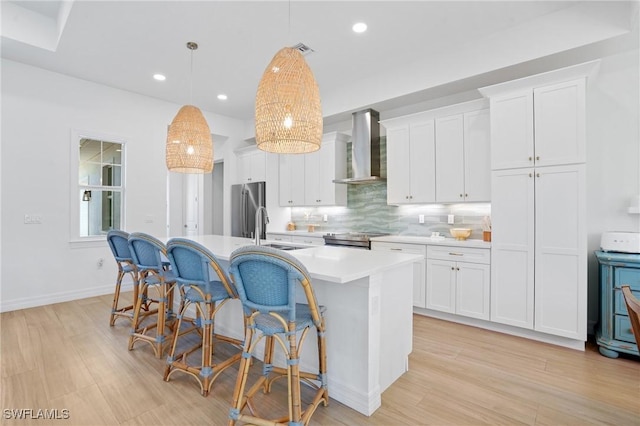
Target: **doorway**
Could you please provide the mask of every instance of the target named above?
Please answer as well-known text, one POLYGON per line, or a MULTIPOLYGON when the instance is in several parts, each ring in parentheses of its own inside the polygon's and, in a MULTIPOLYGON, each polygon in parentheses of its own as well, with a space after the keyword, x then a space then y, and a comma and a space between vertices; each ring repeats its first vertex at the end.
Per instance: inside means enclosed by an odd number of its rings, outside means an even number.
POLYGON ((204 190, 205 205, 204 208, 204 234, 224 235, 223 227, 224 219, 224 161, 216 161, 211 175, 205 175, 204 190))

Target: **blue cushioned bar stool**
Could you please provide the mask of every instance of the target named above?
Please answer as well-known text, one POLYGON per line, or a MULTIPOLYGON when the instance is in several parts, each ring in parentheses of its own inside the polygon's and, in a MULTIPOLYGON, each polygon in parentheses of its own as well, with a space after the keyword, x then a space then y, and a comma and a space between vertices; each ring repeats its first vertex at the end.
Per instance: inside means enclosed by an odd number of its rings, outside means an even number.
POLYGON ((328 405, 329 400, 326 377, 325 325, 322 308, 318 306, 308 272, 302 263, 286 252, 262 246, 246 246, 233 252, 230 261, 230 273, 236 285, 239 297, 243 305, 246 320, 244 348, 234 391, 229 425, 234 425, 238 421, 258 425, 307 425, 318 404, 328 405), (281 377, 287 377, 288 389, 288 415, 277 419, 268 419, 258 416, 256 406, 251 400, 259 389, 270 392, 273 381, 281 377), (300 372, 299 355, 308 332, 312 327, 316 328, 318 351, 318 372, 300 372), (249 389, 245 390, 252 360, 252 355, 257 343, 264 338, 263 374, 249 389), (313 398, 307 407, 302 410, 300 381, 304 381, 315 390, 313 398), (276 341, 283 352, 286 360, 286 369, 272 365, 276 341), (307 304, 296 304, 296 287, 303 289, 307 304), (250 414, 244 412, 247 405, 250 414))
POLYGON ((133 310, 138 297, 138 272, 130 252, 128 244, 129 233, 119 230, 110 230, 107 234, 107 241, 116 262, 118 269, 109 325, 113 326, 117 318, 124 317, 130 320, 133 320, 133 310), (126 274, 130 274, 133 282, 133 299, 131 304, 124 306, 118 307, 122 281, 126 274))
POLYGON ((164 380, 169 381, 170 376, 178 370, 194 376, 200 385, 202 395, 207 396, 215 379, 228 367, 241 358, 240 350, 228 358, 215 365, 214 360, 215 340, 225 341, 241 349, 243 344, 242 340, 215 334, 214 321, 215 315, 226 302, 237 297, 235 287, 213 253, 201 245, 188 239, 174 238, 167 243, 167 254, 178 285, 183 303, 177 317, 177 323, 164 374, 164 380), (176 355, 179 338, 196 329, 201 335, 200 341, 176 355), (188 362, 188 357, 199 349, 201 350, 200 364, 188 362), (186 317, 185 313, 190 306, 195 307, 195 319, 186 317), (183 321, 197 325, 183 332, 182 327, 183 321))
POLYGON ((172 334, 171 327, 176 318, 173 312, 173 291, 176 282, 174 274, 166 266, 166 248, 164 244, 153 236, 143 233, 131 233, 128 239, 129 248, 134 262, 138 270, 140 284, 139 285, 138 299, 136 303, 128 347, 131 351, 136 341, 143 341, 151 344, 156 357, 160 358, 172 334), (157 318, 155 322, 144 321, 145 314, 144 309, 152 304, 157 304, 157 318), (149 296, 149 289, 155 289, 156 298, 149 296))

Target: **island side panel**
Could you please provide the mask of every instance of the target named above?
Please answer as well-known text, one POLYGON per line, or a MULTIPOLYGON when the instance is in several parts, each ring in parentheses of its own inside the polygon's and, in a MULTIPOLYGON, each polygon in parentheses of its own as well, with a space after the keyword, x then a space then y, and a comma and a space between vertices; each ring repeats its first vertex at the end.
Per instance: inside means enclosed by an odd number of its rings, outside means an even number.
MULTIPOLYGON (((380 297, 379 286, 371 285, 371 277, 366 277, 343 284, 315 279, 313 281, 314 290, 319 303, 326 307, 325 317, 326 325, 327 360, 329 396, 334 399, 365 415, 370 415, 381 405, 379 381, 379 338, 374 337, 379 334, 379 314, 372 316, 371 310, 372 300, 380 297)), ((308 339, 302 352, 301 365, 305 366, 310 360, 317 363, 316 344, 308 339)))
POLYGON ((413 326, 413 282, 414 264, 407 264, 388 270, 381 274, 380 330, 380 391, 383 392, 403 374, 409 369, 408 361, 412 348, 413 326))

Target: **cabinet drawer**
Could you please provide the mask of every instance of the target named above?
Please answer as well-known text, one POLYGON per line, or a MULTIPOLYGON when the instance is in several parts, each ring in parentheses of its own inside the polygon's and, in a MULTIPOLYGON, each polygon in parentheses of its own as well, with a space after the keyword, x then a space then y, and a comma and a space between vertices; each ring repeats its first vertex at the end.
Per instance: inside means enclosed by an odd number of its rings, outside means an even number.
POLYGON ((324 245, 324 240, 322 237, 304 236, 292 236, 291 238, 291 242, 298 243, 308 244, 319 245, 324 245))
POLYGON ((632 290, 640 292, 640 268, 617 267, 615 270, 615 287, 619 288, 625 285, 630 286, 632 290))
POLYGON ((282 241, 288 242, 292 242, 292 236, 290 235, 277 234, 271 233, 267 233, 266 236, 267 240, 282 241))
POLYGON ((474 263, 490 264, 490 249, 485 249, 448 246, 441 246, 429 245, 427 248, 427 258, 430 259, 446 260, 458 262, 458 261, 474 263))
POLYGON ((426 255, 426 246, 418 244, 395 243, 385 242, 378 242, 374 241, 371 245, 372 250, 382 250, 395 251, 413 254, 426 255))
POLYGON ((627 316, 619 315, 615 315, 614 332, 614 339, 632 343, 636 343, 631 327, 630 321, 627 316))
MULTIPOLYGON (((614 313, 622 315, 628 315, 623 293, 620 289, 616 288, 614 291, 614 313)), ((640 291, 633 291, 632 293, 636 298, 640 299, 640 291)))

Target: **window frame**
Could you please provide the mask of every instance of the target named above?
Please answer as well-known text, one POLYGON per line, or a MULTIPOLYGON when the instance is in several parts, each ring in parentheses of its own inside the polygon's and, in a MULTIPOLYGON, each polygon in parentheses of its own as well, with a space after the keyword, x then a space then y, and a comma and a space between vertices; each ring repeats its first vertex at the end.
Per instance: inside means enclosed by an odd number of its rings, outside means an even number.
POLYGON ((100 235, 80 236, 80 210, 82 201, 78 194, 82 191, 87 190, 94 191, 104 191, 106 190, 120 193, 121 202, 120 211, 120 229, 126 229, 126 198, 127 140, 129 138, 117 135, 76 129, 72 129, 71 133, 70 148, 70 157, 71 161, 70 174, 70 244, 73 246, 102 246, 106 240, 106 234, 100 235), (117 143, 122 145, 121 163, 121 182, 120 186, 112 186, 81 184, 79 177, 80 162, 79 145, 81 139, 89 139, 112 143, 117 143))

